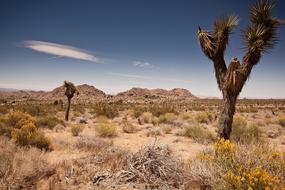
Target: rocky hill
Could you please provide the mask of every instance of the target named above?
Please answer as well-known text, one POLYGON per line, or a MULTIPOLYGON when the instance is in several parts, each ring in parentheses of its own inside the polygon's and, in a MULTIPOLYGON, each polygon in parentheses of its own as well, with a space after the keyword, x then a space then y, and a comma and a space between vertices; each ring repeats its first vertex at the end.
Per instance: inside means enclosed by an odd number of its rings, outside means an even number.
POLYGON ((131 101, 143 99, 150 100, 190 100, 197 99, 191 92, 186 89, 179 88, 175 88, 171 90, 159 89, 155 89, 137 88, 133 88, 124 92, 118 93, 116 97, 119 98, 121 98, 123 100, 129 100, 131 101))
MULTIPOLYGON (((26 90, 28 91, 21 90, 13 92, 0 92, 0 99, 6 101, 18 101, 16 102, 30 100, 41 101, 52 102, 57 100, 61 100, 65 101, 66 98, 64 94, 65 90, 63 86, 61 86, 51 91, 34 91, 26 90)), ((106 95, 103 91, 99 90, 93 86, 88 85, 86 84, 82 84, 84 85, 79 85, 76 87, 79 93, 79 95, 75 95, 73 99, 74 102, 86 102, 86 103, 100 100, 105 99, 106 95)))
MULTIPOLYGON (((105 100, 109 102, 116 101, 120 100, 124 102, 144 102, 149 101, 172 100, 192 100, 197 98, 189 91, 185 89, 180 88, 176 88, 171 90, 159 89, 135 88, 133 88, 124 92, 119 93, 114 96, 108 96, 102 91, 92 86, 85 84, 76 86, 78 91, 79 91, 79 95, 75 95, 72 102, 88 103, 97 102, 95 101, 105 100)), ((51 91, 32 91, 28 90, 8 91, 0 91, 0 102, 18 102, 31 100, 49 102, 59 101, 61 100, 65 102, 66 98, 64 94, 65 90, 63 86, 60 86, 51 91)))

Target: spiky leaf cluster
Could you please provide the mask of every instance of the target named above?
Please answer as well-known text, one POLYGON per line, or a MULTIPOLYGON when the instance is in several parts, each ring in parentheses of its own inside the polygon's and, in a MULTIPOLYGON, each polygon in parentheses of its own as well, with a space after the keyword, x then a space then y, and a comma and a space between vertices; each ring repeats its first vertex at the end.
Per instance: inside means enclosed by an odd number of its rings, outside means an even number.
POLYGON ((267 0, 259 0, 255 5, 251 7, 250 11, 250 15, 251 25, 247 27, 247 28, 244 32, 244 39, 247 49, 252 52, 257 51, 261 53, 266 51, 272 48, 276 44, 278 40, 277 35, 277 31, 278 27, 284 23, 285 22, 283 22, 277 18, 272 16, 272 9, 274 8, 274 4, 271 2, 267 0))

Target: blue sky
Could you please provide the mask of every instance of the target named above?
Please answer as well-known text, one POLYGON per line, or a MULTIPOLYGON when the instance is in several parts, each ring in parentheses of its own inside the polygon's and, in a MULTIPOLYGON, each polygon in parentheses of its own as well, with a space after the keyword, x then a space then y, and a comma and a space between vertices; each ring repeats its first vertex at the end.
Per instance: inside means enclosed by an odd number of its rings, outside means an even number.
MULTIPOLYGON (((196 32, 199 25, 206 29, 210 29, 215 18, 232 13, 237 14, 241 19, 239 27, 234 31, 225 57, 227 62, 233 57, 237 57, 241 59, 243 54, 241 36, 241 31, 248 23, 248 8, 256 1, 250 0, 219 0, 215 1, 207 0, 202 1, 174 0, 60 0, 27 0, 23 1, 7 0, 1 0, 0 12, 0 87, 21 89, 50 90, 62 84, 63 80, 69 80, 77 84, 87 83, 112 94, 134 87, 161 88, 170 89, 176 87, 187 88, 196 95, 211 97, 220 97, 214 75, 213 65, 202 53, 196 37, 196 32)), ((261 61, 254 69, 249 80, 243 90, 241 97, 268 98, 285 98, 285 89, 283 84, 285 80, 284 69, 285 32, 284 27, 280 30, 280 42, 269 53, 264 55, 261 61)), ((279 0, 274 10, 274 15, 285 19, 285 1, 279 0)))

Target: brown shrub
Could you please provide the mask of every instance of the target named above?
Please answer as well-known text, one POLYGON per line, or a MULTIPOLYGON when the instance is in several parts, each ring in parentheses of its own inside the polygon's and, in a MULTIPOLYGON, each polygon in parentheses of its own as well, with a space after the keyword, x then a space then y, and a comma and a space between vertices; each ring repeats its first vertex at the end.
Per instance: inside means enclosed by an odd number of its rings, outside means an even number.
POLYGON ((44 178, 51 176, 55 171, 53 167, 47 163, 44 153, 34 148, 30 148, 30 149, 18 147, 10 141, 4 138, 0 138, 0 189, 37 189, 37 182, 44 178))

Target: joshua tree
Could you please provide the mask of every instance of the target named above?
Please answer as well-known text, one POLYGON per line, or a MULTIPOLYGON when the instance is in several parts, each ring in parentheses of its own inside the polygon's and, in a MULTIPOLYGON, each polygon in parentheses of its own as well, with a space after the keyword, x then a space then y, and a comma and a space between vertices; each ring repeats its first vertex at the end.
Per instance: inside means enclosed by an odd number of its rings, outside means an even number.
POLYGON ((224 54, 229 40, 229 36, 234 28, 238 25, 239 19, 233 15, 222 18, 214 22, 214 28, 212 32, 202 30, 199 26, 198 31, 198 37, 203 53, 214 63, 215 75, 219 89, 222 93, 223 97, 223 102, 220 116, 218 124, 219 128, 218 133, 221 138, 229 139, 232 128, 233 117, 235 110, 236 101, 245 83, 249 77, 252 69, 259 61, 262 55, 277 43, 277 30, 284 22, 275 17, 272 16, 272 10, 274 6, 272 2, 265 0, 259 1, 250 8, 250 24, 243 32, 243 36, 245 44, 245 53, 241 62, 237 58, 233 58, 227 67, 224 58, 224 54))
POLYGON ((71 100, 73 97, 75 93, 79 94, 74 84, 68 81, 64 81, 65 93, 66 96, 68 101, 67 104, 67 106, 65 116, 65 120, 68 121, 69 117, 69 113, 71 104, 71 100))

